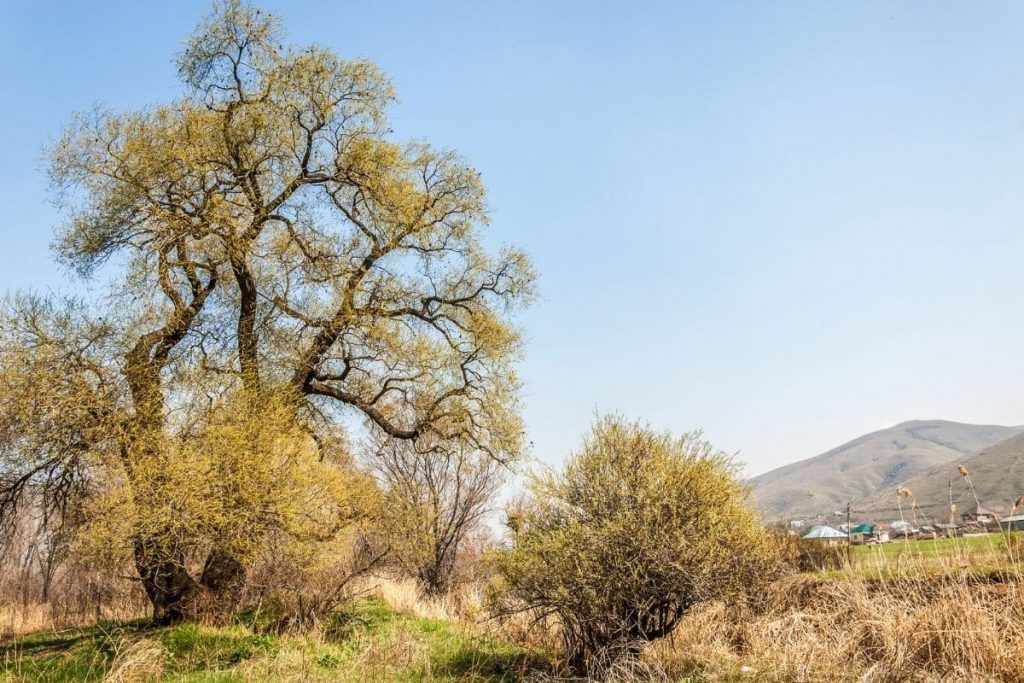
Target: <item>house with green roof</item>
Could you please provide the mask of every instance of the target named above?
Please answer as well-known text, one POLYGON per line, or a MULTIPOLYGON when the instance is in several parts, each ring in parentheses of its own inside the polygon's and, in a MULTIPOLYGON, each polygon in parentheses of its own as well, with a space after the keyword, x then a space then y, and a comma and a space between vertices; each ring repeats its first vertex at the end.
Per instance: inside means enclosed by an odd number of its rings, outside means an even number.
POLYGON ((868 523, 863 523, 851 528, 849 532, 850 538, 852 543, 859 544, 878 541, 878 529, 876 525, 868 523))

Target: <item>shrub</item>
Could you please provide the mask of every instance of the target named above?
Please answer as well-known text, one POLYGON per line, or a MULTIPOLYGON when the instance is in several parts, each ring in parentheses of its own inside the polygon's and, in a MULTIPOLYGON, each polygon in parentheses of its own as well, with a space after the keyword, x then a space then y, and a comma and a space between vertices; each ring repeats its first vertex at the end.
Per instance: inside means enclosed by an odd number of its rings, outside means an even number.
POLYGON ((774 540, 758 523, 733 461, 694 432, 678 438, 617 417, 600 418, 578 452, 570 457, 563 472, 534 477, 529 483, 527 497, 509 511, 508 524, 513 547, 497 556, 504 583, 496 597, 501 611, 532 610, 539 616, 551 615, 560 623, 569 664, 578 671, 600 676, 624 656, 636 656, 647 642, 667 635, 692 606, 703 601, 735 597, 779 568, 774 540))
POLYGON ((377 546, 360 531, 344 539, 340 539, 330 547, 320 546, 308 557, 301 557, 282 550, 275 554, 269 554, 258 563, 251 574, 245 597, 248 607, 238 615, 238 619, 245 625, 260 633, 281 634, 291 632, 307 632, 318 629, 330 629, 335 615, 349 608, 355 592, 351 583, 374 569, 386 554, 386 549, 377 546))

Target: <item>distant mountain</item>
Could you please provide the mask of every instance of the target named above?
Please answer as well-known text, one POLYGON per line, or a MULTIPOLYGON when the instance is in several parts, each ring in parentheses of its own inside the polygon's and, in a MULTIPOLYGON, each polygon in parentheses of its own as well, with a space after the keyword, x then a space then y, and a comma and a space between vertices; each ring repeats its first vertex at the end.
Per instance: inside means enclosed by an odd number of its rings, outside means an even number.
MULTIPOLYGON (((756 502, 769 519, 788 519, 832 512, 842 508, 851 499, 861 501, 918 476, 929 473, 1024 432, 1024 427, 967 424, 938 420, 907 422, 862 436, 820 455, 773 470, 750 480, 756 502)), ((894 496, 890 507, 896 506, 894 496)))
MULTIPOLYGON (((959 474, 957 466, 962 464, 969 473, 982 506, 999 514, 1007 514, 1015 500, 1024 494, 1024 434, 1019 434, 964 458, 934 468, 928 472, 900 483, 910 489, 914 500, 929 521, 948 522, 950 494, 959 511, 966 511, 976 504, 966 480, 959 474)), ((889 486, 862 501, 854 502, 857 517, 874 521, 892 521, 900 518, 896 498, 896 486, 889 486)), ((904 518, 911 520, 908 501, 903 499, 904 518)))

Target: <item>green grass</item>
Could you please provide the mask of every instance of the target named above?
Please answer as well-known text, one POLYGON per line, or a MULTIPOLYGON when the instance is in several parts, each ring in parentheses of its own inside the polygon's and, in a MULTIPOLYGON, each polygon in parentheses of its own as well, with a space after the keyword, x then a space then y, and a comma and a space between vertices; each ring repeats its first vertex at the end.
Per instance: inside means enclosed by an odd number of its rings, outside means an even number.
POLYGON ((363 599, 335 618, 321 637, 281 636, 258 633, 243 625, 219 628, 188 624, 159 629, 143 623, 105 625, 74 631, 35 634, 0 645, 0 682, 49 681, 99 681, 122 665, 135 680, 206 682, 327 680, 334 681, 402 681, 415 682, 466 681, 514 683, 532 671, 550 668, 552 658, 488 636, 467 626, 394 612, 378 599, 363 599))
POLYGON ((897 557, 902 555, 919 556, 954 556, 959 552, 977 553, 982 552, 1001 552, 1005 546, 1005 540, 1003 534, 995 534, 922 540, 897 540, 889 543, 870 546, 854 546, 855 555, 863 558, 874 556, 880 552, 886 557, 897 557))
POLYGON ((869 578, 897 574, 937 574, 966 572, 980 576, 987 576, 1010 570, 1018 571, 1024 558, 1024 532, 1013 532, 1007 535, 996 533, 986 535, 920 540, 898 540, 885 544, 852 546, 852 567, 843 570, 823 572, 824 575, 835 577, 852 576, 869 578), (1007 538, 1017 547, 1016 566, 1013 559, 1015 555, 1007 551, 1007 538))

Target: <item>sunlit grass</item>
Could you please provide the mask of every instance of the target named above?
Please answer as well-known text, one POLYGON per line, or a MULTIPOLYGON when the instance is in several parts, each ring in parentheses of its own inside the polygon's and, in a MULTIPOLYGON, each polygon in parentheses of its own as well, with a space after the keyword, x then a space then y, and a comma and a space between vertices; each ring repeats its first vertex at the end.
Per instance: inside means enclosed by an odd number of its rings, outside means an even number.
POLYGON ((1020 548, 1024 546, 1024 532, 996 533, 955 538, 941 538, 920 540, 898 539, 889 543, 851 546, 851 565, 844 569, 820 572, 824 576, 839 578, 844 576, 865 578, 882 577, 894 574, 942 575, 952 573, 975 575, 983 577, 1019 570, 1024 559, 1020 548))
POLYGON ((98 626, 65 632, 31 634, 0 646, 0 680, 13 682, 32 681, 101 681, 115 672, 126 680, 193 681, 279 681, 304 680, 359 681, 518 681, 532 671, 550 666, 549 657, 486 635, 468 625, 396 612, 378 599, 366 598, 333 617, 322 632, 314 635, 278 635, 258 633, 242 625, 220 628, 190 624, 158 629, 142 623, 98 626))

